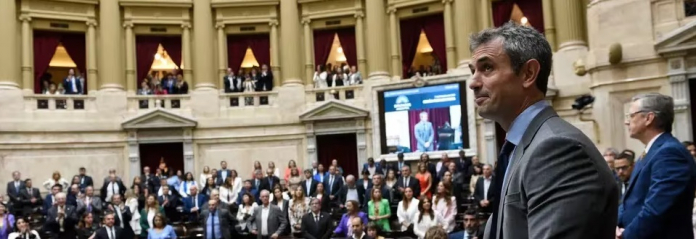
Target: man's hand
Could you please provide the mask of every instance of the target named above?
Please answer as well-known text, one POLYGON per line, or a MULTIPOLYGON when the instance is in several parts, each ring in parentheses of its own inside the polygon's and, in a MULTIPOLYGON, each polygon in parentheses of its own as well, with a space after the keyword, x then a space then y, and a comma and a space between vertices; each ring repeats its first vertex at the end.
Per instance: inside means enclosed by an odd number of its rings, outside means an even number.
POLYGON ((195 207, 191 209, 191 212, 197 212, 199 210, 198 207, 195 207))
POLYGON ((31 203, 35 203, 36 202, 36 198, 31 198, 30 202, 31 200, 31 203))
POLYGON ((111 205, 108 205, 108 209, 111 211, 114 211, 113 205, 109 204, 111 205))
POLYGON ((480 204, 482 207, 486 207, 491 203, 487 200, 482 200, 480 203, 480 204))
POLYGON ((340 206, 339 204, 340 208, 344 208, 344 204, 340 204, 340 206))
POLYGON ((255 235, 259 234, 258 233, 257 230, 252 230, 251 233, 255 235))
POLYGON ((333 200, 334 198, 334 196, 332 195, 330 195, 330 200, 333 200))
POLYGON ((427 149, 429 147, 431 143, 429 142, 425 142, 424 145, 427 149))
POLYGON ((273 233, 275 234, 272 234, 270 238, 274 239, 278 238, 278 234, 277 233, 273 233))
POLYGON ((622 238, 622 234, 624 230, 625 229, 621 228, 617 227, 616 230, 616 239, 620 239, 622 238))
POLYGON ((295 230, 296 228, 297 230, 301 229, 301 225, 299 224, 295 224, 294 228, 295 226, 295 230))
POLYGON ((402 187, 398 187, 398 190, 403 193, 404 192, 404 188, 402 187))

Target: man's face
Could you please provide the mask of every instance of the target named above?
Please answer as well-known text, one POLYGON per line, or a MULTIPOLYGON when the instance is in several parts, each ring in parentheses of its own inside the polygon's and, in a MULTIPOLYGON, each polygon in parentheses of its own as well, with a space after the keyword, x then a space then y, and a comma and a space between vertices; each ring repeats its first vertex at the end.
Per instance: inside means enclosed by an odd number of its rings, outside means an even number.
POLYGON ((422 122, 426 122, 428 121, 428 117, 427 113, 421 113, 420 116, 420 121, 422 122))
POLYGON ((468 88, 473 90, 475 98, 475 102, 478 107, 478 112, 482 117, 492 119, 498 119, 505 114, 515 114, 510 109, 516 109, 520 103, 520 100, 526 98, 523 94, 523 81, 521 77, 516 75, 511 65, 509 56, 504 51, 502 39, 496 39, 481 45, 473 51, 472 60, 470 67, 472 71, 472 80, 468 88))
POLYGON ((209 208, 208 207, 209 211, 214 211, 217 207, 217 205, 218 201, 216 200, 209 200, 208 204, 209 208))
POLYGON ((317 169, 319 170, 317 171, 324 172, 324 168, 323 165, 320 164, 320 166, 319 164, 317 169))
POLYGON ((312 167, 315 168, 317 168, 318 164, 316 161, 312 163, 312 167))
POLYGON ((211 199, 217 199, 215 200, 219 199, 219 192, 214 192, 212 193, 211 194, 211 199))
POLYGON ((250 182, 246 182, 245 181, 244 186, 247 190, 251 189, 252 185, 250 182))
POLYGON ((58 187, 54 187, 51 189, 52 195, 55 195, 60 192, 59 188, 58 187))
POLYGON ((473 156, 472 159, 472 163, 474 164, 478 164, 479 162, 479 158, 477 156, 473 156))
POLYGON ((27 188, 31 188, 32 186, 32 181, 26 181, 25 184, 27 188))
POLYGON ((190 195, 193 196, 197 195, 197 189, 196 187, 192 187, 188 190, 190 191, 190 195))
POLYGON ((70 76, 74 75, 74 70, 72 69, 70 69, 68 73, 70 76))
POLYGON ((77 185, 73 185, 72 187, 71 185, 71 192, 76 195, 79 193, 79 187, 77 185))
POLYGON ((122 199, 120 195, 118 194, 114 195, 113 194, 112 200, 113 204, 118 205, 120 205, 122 201, 122 199))
POLYGON ((86 174, 86 170, 84 169, 80 169, 79 172, 80 175, 83 176, 86 174))
POLYGON ((455 163, 452 163, 448 164, 448 170, 453 173, 454 173, 456 169, 456 165, 455 163))
POLYGON ((220 164, 222 169, 226 169, 227 167, 227 163, 225 162, 221 162, 221 164, 220 164))
POLYGON ((93 189, 92 187, 88 187, 85 189, 85 193, 86 195, 91 197, 92 195, 93 197, 93 189))
POLYGON ((263 193, 262 192, 260 196, 262 204, 264 205, 268 205, 269 201, 269 193, 267 192, 263 193))
POLYGON ((320 204, 319 200, 312 200, 311 203, 311 208, 312 212, 317 213, 321 210, 321 202, 320 204))
POLYGON ((352 230, 356 236, 362 236, 363 228, 363 223, 361 218, 357 217, 351 220, 351 226, 352 230))
POLYGON ((618 177, 624 182, 628 182, 632 173, 633 168, 633 164, 632 166, 627 159, 616 159, 614 162, 614 168, 616 172, 618 177))
POLYGON ((312 177, 311 172, 305 172, 305 176, 308 180, 309 179, 312 177))
POLYGON ((615 161, 613 156, 604 156, 604 158, 607 164, 610 169, 614 170, 615 166, 615 164, 614 166, 615 161))
POLYGON ((13 178, 15 181, 20 180, 20 174, 19 172, 15 172, 14 174, 13 172, 13 178))
POLYGON ((113 227, 114 223, 114 216, 113 214, 109 214, 107 215, 106 215, 104 219, 106 226, 111 227, 113 227))
POLYGON ((162 187, 162 191, 163 195, 167 195, 169 192, 169 188, 167 187, 162 187))
POLYGON ((262 173, 259 171, 260 172, 256 172, 255 175, 256 179, 262 179, 263 177, 262 173))
POLYGON ((406 167, 403 167, 402 170, 402 175, 405 177, 409 177, 410 175, 410 168, 406 167))
POLYGON ((228 75, 232 75, 233 73, 232 69, 231 68, 227 68, 227 71, 226 71, 228 75))
POLYGON ((66 198, 64 197, 56 197, 56 200, 57 204, 62 206, 65 205, 66 198))
POLYGON ((329 173, 333 175, 337 172, 336 171, 335 167, 331 166, 330 168, 329 166, 329 173))
POLYGON ((687 147, 687 151, 688 149, 692 157, 696 158, 696 145, 692 145, 694 144, 690 145, 687 147))
POLYGON ((478 221, 475 216, 476 215, 465 215, 464 218, 464 227, 467 232, 471 234, 472 233, 478 230, 479 224, 478 226, 478 221))
POLYGON ((268 177, 272 177, 273 175, 273 170, 269 169, 266 171, 268 177))
POLYGON ((150 174, 150 168, 148 167, 144 167, 143 171, 144 171, 145 174, 150 174))
POLYGON ((483 171, 484 177, 490 177, 492 173, 492 170, 490 166, 486 165, 483 166, 483 171))
POLYGON ((655 114, 651 112, 645 112, 641 111, 641 100, 636 100, 638 101, 631 102, 628 113, 626 114, 625 125, 627 125, 629 133, 631 138, 637 138, 641 136, 645 131, 649 125, 654 123, 655 118, 655 114))
POLYGON ((262 71, 267 71, 268 69, 269 68, 265 65, 262 65, 262 71))
POLYGON ((376 185, 381 185, 381 177, 377 175, 376 175, 374 176, 373 177, 373 184, 376 185))

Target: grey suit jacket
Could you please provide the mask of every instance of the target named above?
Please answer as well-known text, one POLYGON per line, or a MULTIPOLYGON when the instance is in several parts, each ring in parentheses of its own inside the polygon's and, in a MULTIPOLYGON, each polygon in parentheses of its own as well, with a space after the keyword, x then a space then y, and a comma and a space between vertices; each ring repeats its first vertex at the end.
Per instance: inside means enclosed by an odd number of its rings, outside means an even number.
MULTIPOLYGON (((287 222, 286 218, 283 214, 279 207, 275 205, 269 204, 270 207, 268 215, 268 220, 265 222, 267 226, 268 235, 265 236, 270 236, 275 233, 279 235, 284 231, 287 226, 287 222)), ((257 230, 257 238, 261 239, 262 235, 261 229, 262 227, 262 212, 263 206, 261 205, 255 209, 253 217, 254 219, 252 224, 251 222, 251 230, 257 230)))
POLYGON ((420 122, 415 125, 414 130, 415 137, 417 141, 417 150, 420 152, 432 151, 434 147, 433 141, 434 135, 433 127, 431 122, 420 122), (429 147, 424 147, 426 142, 430 143, 429 147))
MULTIPOLYGON (((103 210, 102 206, 103 206, 101 199, 98 197, 94 196, 90 198, 90 202, 92 211, 100 215, 103 210)), ((77 208, 78 213, 82 214, 83 213, 87 210, 87 206, 84 201, 84 199, 79 199, 75 202, 77 203, 77 208)))
MULTIPOLYGON (((552 238, 575 239, 615 239, 615 229, 617 224, 618 190, 613 176, 595 145, 579 130, 559 117, 551 107, 545 107, 532 121, 524 133, 519 145, 515 148, 504 182, 498 210, 497 238, 512 239, 537 239, 552 238)), ((490 239, 492 216, 486 226, 486 238, 490 239)))
MULTIPOLYGON (((219 222, 220 230, 222 234, 222 238, 227 239, 231 239, 230 229, 230 225, 233 225, 234 221, 234 216, 225 208, 227 207, 222 207, 218 204, 217 215, 219 222)), ((204 238, 207 234, 207 221, 210 213, 206 206, 206 210, 201 211, 200 216, 200 222, 204 229, 204 238)))

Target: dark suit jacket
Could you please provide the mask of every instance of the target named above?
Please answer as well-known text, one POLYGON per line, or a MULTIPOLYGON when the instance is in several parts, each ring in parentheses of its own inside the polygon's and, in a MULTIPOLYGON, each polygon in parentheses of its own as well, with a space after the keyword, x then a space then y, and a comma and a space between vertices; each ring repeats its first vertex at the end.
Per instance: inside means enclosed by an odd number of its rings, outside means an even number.
MULTIPOLYGON (((305 196, 308 196, 312 195, 315 193, 317 185, 319 182, 313 179, 312 180, 311 184, 310 182, 310 187, 309 191, 310 193, 305 196)), ((306 179, 301 182, 300 183, 300 184, 302 188, 306 195, 307 191, 307 184, 306 179)))
MULTIPOLYGON (((134 234, 131 228, 130 230, 128 225, 128 229, 119 227, 117 223, 116 222, 113 227, 115 232, 115 239, 129 239, 134 238, 132 234, 134 234), (128 232, 129 231, 132 233, 128 234, 128 232)), ((110 238, 107 231, 106 227, 100 227, 95 233, 94 239, 108 239, 110 238)), ((128 224, 129 223, 124 223, 124 225, 128 224)))
MULTIPOLYGON (((278 233, 276 234, 281 235, 287 226, 288 222, 285 217, 288 217, 283 215, 288 213, 281 211, 280 208, 275 205, 269 204, 269 210, 268 217, 266 223, 268 234, 269 238, 273 234, 278 233)), ((254 209, 253 217, 253 221, 250 226, 251 230, 257 230, 257 238, 260 239, 262 238, 261 227, 262 229, 262 213, 263 205, 259 205, 258 207, 254 209)))
POLYGON ((173 92, 170 94, 188 94, 189 88, 188 84, 185 80, 181 86, 180 88, 178 85, 178 83, 174 85, 173 92))
POLYGON ((550 106, 541 103, 530 106, 529 110, 522 113, 529 122, 512 153, 505 177, 498 176, 497 180, 502 180, 500 202, 493 205, 499 216, 490 217, 484 235, 488 238, 492 238, 491 234, 497 232, 497 238, 514 239, 522 239, 531 238, 535 239, 552 238, 577 239, 596 238, 615 238, 618 203, 618 193, 611 171, 593 142, 582 131, 560 118, 550 106), (497 219, 497 227, 492 231, 493 218, 497 219), (539 112, 532 115, 528 112, 539 112))
MULTIPOLYGON (((408 182, 408 187, 409 187, 413 190, 413 194, 415 198, 418 195, 420 195, 421 190, 419 182, 415 177, 411 176, 410 175, 408 182)), ((398 188, 402 188, 405 180, 404 177, 399 177, 395 186, 398 188)))
POLYGON ((222 172, 225 171, 226 171, 226 177, 230 177, 231 173, 231 170, 227 169, 225 170, 221 169, 217 171, 216 183, 218 186, 223 184, 224 182, 222 175, 222 172))
MULTIPOLYGON (((94 186, 92 177, 85 175, 84 178, 84 180, 81 178, 81 184, 79 186, 81 191, 84 191, 85 188, 89 186, 94 186)), ((81 177, 83 176, 77 175, 79 177, 81 177)))
POLYGON ((73 92, 72 87, 72 82, 69 82, 69 78, 67 77, 66 77, 63 82, 63 87, 65 91, 64 95, 65 94, 81 94, 83 91, 81 81, 84 79, 76 77, 75 78, 75 87, 77 91, 78 92, 73 92))
POLYGON ((20 200, 23 213, 23 215, 27 215, 28 216, 34 208, 41 206, 43 202, 38 188, 31 188, 31 192, 26 191, 29 189, 25 188, 20 191, 20 200), (31 198, 36 198, 36 199, 35 203, 31 203, 31 198))
MULTIPOLYGON (((480 202, 484 200, 484 196, 485 188, 484 190, 485 183, 483 175, 479 177, 476 183, 475 188, 474 194, 473 194, 476 205, 480 207, 480 202)), ((494 191, 495 185, 494 181, 495 179, 492 175, 491 178, 491 182, 489 186, 489 189, 487 193, 487 198, 490 202, 494 201, 495 194, 494 191)), ((488 204, 490 205, 486 208, 481 210, 483 210, 490 212, 492 209, 492 204, 488 204)))
MULTIPOLYGON (((449 234, 448 239, 469 239, 464 237, 465 235, 465 230, 464 230, 449 234)), ((481 230, 478 231, 472 234, 472 236, 476 237, 479 239, 483 239, 483 231, 481 230)))
POLYGON ((627 239, 640 238, 693 238, 692 214, 696 177, 696 164, 684 146, 669 133, 663 133, 653 143, 645 156, 635 164, 633 172, 629 182, 629 186, 623 198, 623 202, 619 210, 619 227, 624 228, 623 237, 627 239))
POLYGON ((332 232, 332 225, 333 223, 329 214, 325 212, 319 212, 319 221, 317 222, 314 217, 314 214, 311 212, 303 216, 301 224, 303 239, 329 239, 332 232))
POLYGON ((235 76, 233 77, 225 76, 223 77, 224 87, 224 92, 229 93, 240 92, 244 91, 243 90, 241 82, 242 79, 235 76))
MULTIPOLYGON (((216 212, 216 216, 218 217, 219 221, 220 230, 222 234, 222 238, 227 239, 231 239, 230 227, 235 221, 235 217, 225 208, 218 205, 218 208, 216 212)), ((201 212, 199 219, 202 226, 204 230, 204 238, 207 233, 208 228, 207 226, 207 221, 210 215, 210 212, 207 208, 201 212)))
MULTIPOLYGON (((111 182, 106 182, 102 187, 100 191, 100 195, 102 202, 106 202, 107 190, 110 183, 111 182)), ((118 194, 124 195, 125 192, 127 188, 124 185, 121 180, 117 180, 116 182, 119 188, 118 194)), ((149 193, 153 193, 152 191, 149 193)))
POLYGON ((64 232, 60 233, 60 225, 57 219, 58 212, 58 208, 55 206, 51 207, 47 212, 45 225, 43 230, 51 231, 54 238, 75 238, 77 234, 75 227, 79 221, 79 216, 75 207, 70 205, 65 205, 65 216, 63 220, 63 226, 64 232))
POLYGON ((43 201, 43 214, 46 215, 51 207, 53 207, 53 195, 49 193, 45 198, 43 201))
POLYGON ((267 91, 271 91, 273 88, 273 79, 274 77, 272 71, 269 69, 266 74, 265 77, 261 71, 258 75, 258 81, 256 85, 257 87, 256 91, 263 91, 264 85, 267 91))
MULTIPOLYGON (((121 216, 120 218, 116 212, 115 204, 114 206, 113 204, 114 210, 109 210, 110 213, 111 211, 114 215, 114 219, 115 219, 114 223, 115 227, 120 228, 121 221, 123 221, 123 234, 127 239, 134 238, 135 235, 133 230, 130 224, 130 222, 132 218, 132 214, 128 206, 124 206, 124 210, 121 210, 121 216)), ((118 229, 117 232, 117 238, 118 236, 118 229)))
MULTIPOLYGON (((383 170, 380 164, 378 163, 373 164, 375 165, 375 173, 384 174, 383 170)), ((368 163, 364 163, 361 172, 367 170, 368 168, 368 163)))
POLYGON ((344 183, 342 177, 338 175, 335 175, 333 185, 329 185, 330 183, 330 179, 331 175, 330 174, 325 178, 324 183, 324 185, 325 191, 336 198, 337 198, 344 183))
POLYGON ((273 188, 271 188, 277 186, 275 185, 280 185, 280 180, 278 177, 274 176, 270 177, 266 177, 262 179, 260 188, 259 192, 261 190, 267 190, 272 193, 273 188), (272 187, 271 185, 270 181, 271 183, 272 181, 272 187))
POLYGON ((20 184, 19 188, 16 188, 15 185, 14 181, 9 182, 7 183, 6 192, 9 197, 10 201, 16 204, 16 203, 20 202, 20 194, 21 190, 25 188, 25 184, 24 182, 20 180, 19 184, 20 184))
POLYGON ((145 185, 145 187, 147 187, 150 193, 154 192, 155 187, 159 187, 159 178, 158 178, 153 174, 145 175, 144 173, 141 177, 145 185))
MULTIPOLYGON (((347 198, 348 189, 348 185, 346 184, 341 188, 339 196, 339 203, 345 205, 347 198)), ((366 204, 364 196, 365 196, 365 189, 362 188, 362 186, 358 186, 356 183, 355 187, 357 191, 359 200, 359 205, 363 205, 364 203, 366 204)))

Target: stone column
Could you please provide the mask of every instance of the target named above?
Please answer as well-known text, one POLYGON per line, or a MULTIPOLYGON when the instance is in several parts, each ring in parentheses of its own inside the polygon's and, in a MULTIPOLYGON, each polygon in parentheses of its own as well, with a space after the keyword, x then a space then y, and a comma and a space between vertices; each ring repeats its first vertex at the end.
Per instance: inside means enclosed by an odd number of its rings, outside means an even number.
POLYGON ((553 13, 553 0, 542 0, 543 13, 544 21, 544 33, 553 51, 555 52, 557 48, 556 43, 556 30, 554 24, 555 23, 553 13))
MULTIPOLYGON (((6 88, 19 89, 20 87, 21 80, 19 72, 20 67, 17 59, 20 59, 18 48, 19 48, 17 36, 15 34, 17 31, 17 14, 16 1, 12 0, 6 1, 0 1, 0 32, 7 35, 0 37, 0 52, 2 52, 2 57, 0 57, 0 88, 6 88)), ((24 25, 29 23, 31 19, 27 17, 23 17, 22 22, 22 29, 24 32, 24 25)), ((22 39, 23 45, 32 44, 32 41, 24 41, 27 39, 22 39)))
POLYGON ((184 168, 186 172, 190 172, 195 171, 194 152, 194 146, 192 138, 192 129, 188 128, 183 130, 183 134, 184 162, 184 168))
POLYGON ((480 29, 485 29, 493 27, 492 12, 492 5, 491 0, 478 0, 481 4, 480 3, 479 19, 480 29))
POLYGON ((497 147, 496 136, 496 129, 495 122, 489 119, 483 119, 483 126, 482 130, 484 133, 485 147, 484 149, 486 157, 484 157, 487 164, 495 165, 497 159, 498 151, 497 147))
POLYGON ((182 71, 183 69, 183 78, 190 82, 193 77, 192 73, 192 69, 193 63, 192 63, 191 40, 191 24, 187 22, 182 24, 182 52, 183 66, 182 71))
POLYGON ((291 0, 280 0, 280 19, 284 19, 280 30, 281 37, 284 41, 283 46, 289 46, 285 48, 280 53, 281 57, 280 61, 283 67, 281 73, 283 85, 301 85, 302 83, 301 77, 302 77, 301 69, 302 69, 300 44, 300 23, 298 6, 297 1, 291 0))
POLYGON ((368 73, 368 77, 389 77, 388 67, 387 48, 385 39, 387 39, 386 20, 385 11, 386 9, 384 1, 378 0, 376 1, 365 1, 366 19, 370 24, 367 25, 366 33, 367 53, 367 60, 369 64, 368 71, 362 71, 368 73))
MULTIPOLYGON (((228 53, 227 38, 224 29, 225 25, 221 23, 216 24, 217 34, 217 41, 218 71, 217 80, 222 81, 224 76, 226 75, 226 71, 228 67, 227 57, 228 53)), ((224 87, 224 82, 221 82, 219 86, 224 87)), ((233 69, 236 75, 238 69, 233 69)), ((224 93, 224 88, 223 91, 224 93)))
POLYGON ((136 94, 137 88, 139 87, 138 83, 143 79, 136 79, 136 71, 135 64, 136 60, 135 53, 135 36, 133 30, 133 26, 134 26, 132 22, 127 22, 123 24, 125 31, 125 35, 126 57, 126 89, 128 94, 132 95, 136 94))
POLYGON ((97 23, 96 20, 90 20, 85 24, 87 24, 86 45, 87 60, 86 64, 87 84, 87 93, 91 95, 96 93, 97 89, 98 79, 97 65, 96 32, 97 23))
POLYGON ((362 11, 360 11, 355 13, 356 23, 355 29, 356 35, 356 43, 358 66, 358 70, 362 72, 367 71, 367 66, 365 57, 365 53, 364 30, 364 15, 362 11))
POLYGON ((305 84, 309 86, 313 84, 313 75, 315 68, 314 64, 313 49, 313 36, 310 23, 311 23, 311 19, 307 18, 302 19, 304 38, 304 44, 305 52, 304 50, 305 66, 305 84))
POLYGON ((137 130, 129 130, 128 135, 127 141, 128 147, 129 169, 131 173, 130 174, 130 178, 141 175, 140 161, 139 152, 139 145, 137 137, 137 130))
POLYGON ((193 73, 193 79, 195 82, 195 90, 212 90, 216 89, 216 81, 214 76, 213 51, 213 29, 213 18, 211 4, 211 0, 197 0, 193 2, 193 20, 195 32, 193 36, 193 41, 197 43, 193 47, 193 61, 190 68, 195 69, 193 73))
POLYGON ((555 16, 561 16, 563 17, 554 18, 557 22, 558 26, 556 39, 558 43, 558 51, 562 51, 566 48, 585 47, 587 46, 585 39, 585 29, 584 20, 582 11, 585 11, 582 1, 572 0, 558 0, 553 2, 553 7, 555 16))
POLYGON ((674 128, 680 130, 674 130, 674 136, 681 141, 692 141, 692 130, 691 107, 689 86, 689 82, 687 77, 685 63, 684 59, 685 55, 680 54, 678 55, 669 56, 668 65, 669 67, 668 72, 671 91, 671 94, 674 100, 674 128))
MULTIPOLYGON (((22 23, 21 28, 21 35, 22 47, 21 51, 22 59, 22 87, 25 92, 30 94, 34 92, 34 77, 33 64, 32 60, 33 58, 32 54, 33 50, 33 31, 31 25, 31 17, 24 15, 19 17, 22 23)), ((8 81, 6 82, 0 82, 0 87, 5 86, 19 87, 19 81, 8 81)), ((3 76, 0 76, 0 81, 4 81, 3 76)), ((10 53, 14 52, 10 49, 6 52, 10 53)), ((0 42, 4 40, 9 40, 7 39, 2 39, 0 42)), ((2 72, 4 73, 12 72, 8 70, 8 72, 2 72)), ((0 66, 0 67, 1 68, 7 65, 0 66)), ((10 77, 8 80, 12 80, 10 77)))
POLYGON ((389 8, 387 11, 389 15, 390 29, 390 39, 391 67, 393 77, 401 78, 402 72, 403 72, 402 68, 400 52, 399 45, 400 37, 398 33, 398 29, 400 25, 396 15, 397 8, 389 8))
POLYGON ((100 48, 98 65, 99 73, 99 82, 101 90, 114 91, 122 91, 124 88, 124 82, 125 78, 122 69, 121 55, 123 52, 121 30, 121 15, 119 1, 101 1, 99 5, 100 41, 100 48))
POLYGON ((443 16, 445 32, 445 42, 446 50, 447 68, 451 70, 455 68, 457 64, 456 52, 456 48, 454 44, 454 33, 455 35, 454 29, 452 25, 453 18, 452 13, 452 0, 442 0, 444 7, 443 16))
POLYGON ((471 53, 469 49, 469 35, 478 31, 478 24, 479 20, 477 17, 476 0, 455 0, 455 19, 455 26, 457 26, 455 30, 456 36, 456 47, 458 59, 457 66, 459 68, 468 68, 468 62, 471 57, 471 53))
POLYGON ((280 52, 278 31, 278 27, 279 23, 277 19, 273 19, 269 22, 270 30, 270 44, 271 48, 270 55, 271 58, 269 67, 273 73, 273 86, 281 86, 281 81, 280 76, 281 76, 279 60, 280 60, 280 52))

